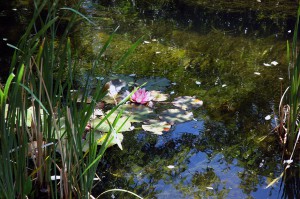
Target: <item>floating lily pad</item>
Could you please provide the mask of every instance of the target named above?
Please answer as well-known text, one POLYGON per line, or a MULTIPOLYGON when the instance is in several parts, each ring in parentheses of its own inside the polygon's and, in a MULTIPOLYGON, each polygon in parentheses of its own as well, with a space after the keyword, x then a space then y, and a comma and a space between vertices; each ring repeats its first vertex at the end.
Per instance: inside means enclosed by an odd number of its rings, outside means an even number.
POLYGON ((152 90, 154 91, 150 91, 150 96, 151 94, 152 101, 156 101, 158 102, 165 101, 169 98, 169 94, 165 94, 160 91, 158 91, 152 90))
POLYGON ((147 124, 142 125, 142 128, 146 131, 153 132, 153 133, 158 135, 162 135, 163 131, 169 131, 171 127, 171 125, 164 121, 156 120, 147 120, 145 123, 147 124))
POLYGON ((123 115, 125 117, 131 117, 130 120, 132 122, 141 122, 151 118, 153 118, 157 116, 153 111, 152 109, 143 105, 138 105, 131 103, 133 104, 125 104, 120 107, 120 111, 122 109, 124 110, 123 115))
POLYGON ((171 103, 175 106, 183 109, 184 110, 189 110, 198 108, 202 106, 203 105, 203 101, 195 98, 193 95, 193 97, 189 96, 183 96, 175 98, 173 102, 171 103))
MULTIPOLYGON (((113 146, 113 145, 117 144, 120 148, 122 151, 122 146, 119 144, 122 143, 124 137, 122 133, 118 133, 114 134, 112 132, 109 139, 112 138, 114 138, 113 139, 108 146, 109 147, 113 146)), ((97 143, 97 145, 102 145, 105 140, 107 135, 109 134, 105 133, 104 133, 96 131, 94 133, 94 139, 97 143)), ((85 153, 89 148, 89 140, 90 134, 88 133, 86 137, 87 139, 82 142, 84 142, 83 145, 82 149, 85 153)))
POLYGON ((132 77, 135 77, 131 75, 117 74, 113 74, 108 77, 109 80, 113 80, 118 79, 126 83, 126 88, 127 90, 129 86, 130 87, 134 86, 135 82, 134 83, 134 78, 132 77))
POLYGON ((36 114, 39 114, 38 116, 40 116, 41 120, 42 124, 43 122, 43 120, 44 116, 43 118, 44 112, 42 108, 41 110, 40 108, 39 113, 37 113, 37 112, 33 107, 33 106, 29 107, 27 110, 26 125, 29 127, 31 127, 31 124, 33 116, 36 114), (34 113, 35 110, 35 114, 34 113))
POLYGON ((192 120, 193 118, 193 113, 191 112, 185 111, 181 109, 168 109, 164 111, 163 111, 159 117, 160 119, 169 123, 169 124, 180 123, 192 120))
POLYGON ((58 125, 58 131, 59 129, 58 133, 57 131, 53 132, 55 133, 54 136, 55 139, 59 139, 65 136, 67 134, 64 134, 66 130, 66 121, 65 117, 63 117, 59 118, 56 122, 57 127, 58 125))
MULTIPOLYGON (((108 121, 107 120, 105 121, 99 126, 98 125, 103 119, 105 117, 99 118, 98 118, 91 120, 91 127, 99 131, 104 132, 109 132, 110 130, 110 126, 108 122, 109 121, 111 125, 112 124, 115 118, 115 115, 111 115, 108 119, 108 121)), ((126 116, 122 116, 117 122, 115 127, 113 128, 119 132, 130 131, 131 123, 129 119, 128 121, 126 116)))
POLYGON ((108 84, 109 89, 108 87, 109 95, 114 96, 116 96, 121 90, 123 88, 126 86, 126 82, 122 80, 118 79, 113 79, 115 80, 112 80, 106 83, 107 86, 108 84))
POLYGON ((151 78, 143 78, 136 81, 136 85, 137 84, 140 86, 146 82, 148 83, 144 86, 146 89, 147 90, 157 90, 162 91, 166 90, 167 87, 170 86, 171 82, 166 78, 157 77, 153 77, 151 78))

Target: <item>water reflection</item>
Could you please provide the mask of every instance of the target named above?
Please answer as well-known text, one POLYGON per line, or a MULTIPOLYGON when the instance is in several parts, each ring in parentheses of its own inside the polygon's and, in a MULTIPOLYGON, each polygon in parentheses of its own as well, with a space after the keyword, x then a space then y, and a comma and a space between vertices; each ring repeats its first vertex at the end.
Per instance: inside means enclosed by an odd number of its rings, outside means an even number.
POLYGON ((26 25, 30 19, 30 14, 28 6, 28 2, 25 1, 21 3, 14 1, 1 1, 0 4, 0 53, 1 51, 0 60, 0 81, 2 81, 7 77, 9 72, 10 60, 14 50, 10 47, 7 46, 7 43, 11 44, 16 46, 21 36, 26 25), (3 79, 1 80, 1 78, 5 78, 3 79))
MULTIPOLYGON (((99 73, 112 72, 127 74, 135 73, 137 77, 150 76, 164 76, 177 84, 167 92, 175 91, 176 95, 194 95, 204 100, 204 108, 196 111, 196 120, 176 125, 172 131, 159 136, 138 130, 126 134, 123 143, 124 152, 114 147, 109 150, 98 171, 103 181, 95 188, 95 195, 111 188, 123 188, 134 192, 146 198, 275 198, 281 195, 280 185, 275 184, 272 188, 264 189, 271 180, 279 176, 282 170, 280 163, 281 155, 276 136, 270 133, 275 122, 273 113, 280 95, 280 88, 286 78, 285 42, 281 38, 288 38, 291 30, 289 19, 278 19, 275 24, 273 19, 258 20, 256 11, 242 12, 229 12, 223 9, 217 12, 208 9, 187 7, 182 6, 179 8, 172 4, 145 6, 138 1, 134 7, 130 1, 122 1, 111 4, 98 4, 94 6, 90 1, 86 1, 85 8, 100 26, 96 31, 88 28, 79 38, 88 43, 81 48, 86 49, 92 54, 88 38, 92 37, 93 44, 102 43, 113 28, 120 24, 120 28, 103 60, 99 73), (145 41, 122 67, 117 70, 107 69, 107 62, 114 63, 118 56, 143 34, 145 41), (268 67, 263 63, 270 63, 274 61, 281 63, 275 66, 268 67), (271 115, 271 120, 265 120, 266 115, 271 115)), ((127 197, 119 193, 114 193, 115 197, 127 197)))
MULTIPOLYGON (((281 154, 274 135, 269 134, 275 120, 266 121, 264 116, 272 114, 279 98, 281 84, 278 78, 286 77, 285 42, 280 39, 289 37, 293 26, 294 19, 266 20, 257 21, 257 12, 228 12, 224 10, 216 12, 201 8, 195 8, 168 4, 161 6, 141 6, 143 1, 93 1, 86 0, 83 8, 98 25, 96 28, 83 25, 81 31, 74 37, 74 41, 82 50, 82 59, 79 63, 88 70, 90 61, 99 50, 112 30, 121 25, 110 48, 102 58, 97 72, 101 75, 115 72, 127 74, 135 73, 138 77, 149 76, 164 76, 178 84, 171 89, 178 95, 194 95, 204 100, 205 105, 202 110, 197 110, 197 120, 176 125, 172 131, 160 136, 137 130, 125 134, 122 151, 115 147, 108 150, 98 169, 98 174, 102 180, 95 188, 94 195, 112 188, 123 188, 134 192, 146 198, 251 198, 277 198, 280 193, 280 187, 276 184, 273 188, 265 189, 268 182, 280 175, 281 169, 280 163, 281 154), (110 68, 111 64, 136 40, 142 36, 150 43, 144 42, 124 66, 116 71, 110 68), (270 63, 275 60, 279 62, 278 66, 265 67, 264 63, 270 63), (267 136, 262 142, 260 137, 267 136), (194 83, 200 81, 201 85, 194 83)), ((19 28, 9 26, 17 26, 22 20, 12 9, 12 4, 1 2, 0 22, 13 29, 13 33, 4 30, 0 30, 2 52, 10 53, 3 38, 6 38, 14 44, 14 39, 19 38, 19 28), (16 17, 7 19, 6 11, 16 17)), ((296 178, 286 190, 294 189, 298 182, 296 178)), ((115 197, 129 197, 118 193, 114 193, 115 197)), ((5 59, 2 67, 10 62, 5 59)))

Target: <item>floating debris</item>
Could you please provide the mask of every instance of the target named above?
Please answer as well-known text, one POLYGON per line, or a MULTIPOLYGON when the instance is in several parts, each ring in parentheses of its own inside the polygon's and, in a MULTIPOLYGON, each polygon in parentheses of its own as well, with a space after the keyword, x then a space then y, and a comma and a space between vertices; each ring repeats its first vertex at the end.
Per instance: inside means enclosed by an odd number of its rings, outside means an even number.
POLYGON ((263 63, 264 66, 271 66, 271 64, 267 63, 263 63))
POLYGON ((262 74, 258 72, 254 72, 255 75, 260 75, 262 74))
POLYGON ((272 65, 276 66, 277 64, 278 66, 278 62, 276 61, 272 61, 271 64, 272 65))
POLYGON ((149 41, 145 41, 142 43, 147 44, 152 43, 149 41))
POLYGON ((200 81, 196 81, 194 82, 198 85, 201 85, 201 82, 200 81))
POLYGON ((271 119, 271 115, 267 115, 266 117, 265 115, 265 120, 270 120, 271 119))
POLYGON ((168 165, 167 168, 172 169, 176 168, 175 167, 174 165, 168 165))

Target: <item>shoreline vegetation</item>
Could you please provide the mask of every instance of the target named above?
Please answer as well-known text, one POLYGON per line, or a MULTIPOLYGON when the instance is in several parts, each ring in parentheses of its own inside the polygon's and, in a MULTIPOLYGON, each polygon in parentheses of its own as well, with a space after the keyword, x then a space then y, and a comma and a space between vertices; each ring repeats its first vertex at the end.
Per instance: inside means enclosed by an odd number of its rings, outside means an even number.
MULTIPOLYGON (((10 74, 5 84, 1 85, 0 100, 0 143, 1 147, 0 152, 0 198, 87 198, 93 198, 91 192, 95 181, 99 181, 96 174, 97 166, 107 148, 118 134, 119 129, 114 128, 118 125, 123 125, 119 122, 122 112, 118 113, 115 119, 110 123, 107 118, 129 99, 132 93, 127 95, 124 100, 115 105, 99 122, 98 127, 105 121, 109 124, 109 130, 101 139, 101 146, 97 147, 100 141, 94 139, 95 130, 90 128, 88 124, 97 102, 107 94, 107 88, 98 86, 92 94, 93 100, 87 104, 87 98, 89 79, 86 80, 82 97, 74 95, 69 91, 75 88, 74 72, 78 66, 71 47, 72 41, 69 35, 76 21, 80 19, 92 24, 90 20, 78 11, 81 5, 80 1, 71 7, 60 7, 62 2, 58 0, 44 1, 34 1, 34 10, 32 18, 25 32, 16 46, 9 45, 15 50, 11 62, 10 74), (63 32, 57 37, 60 18, 68 17, 69 21, 63 32), (43 15, 45 8, 48 15, 43 15), (80 98, 80 108, 78 104, 78 98, 80 98), (88 149, 83 152, 86 145, 88 149)), ((110 43, 112 35, 99 52, 97 58, 101 57, 110 43)), ((93 67, 97 66, 98 60, 94 59, 93 67)))

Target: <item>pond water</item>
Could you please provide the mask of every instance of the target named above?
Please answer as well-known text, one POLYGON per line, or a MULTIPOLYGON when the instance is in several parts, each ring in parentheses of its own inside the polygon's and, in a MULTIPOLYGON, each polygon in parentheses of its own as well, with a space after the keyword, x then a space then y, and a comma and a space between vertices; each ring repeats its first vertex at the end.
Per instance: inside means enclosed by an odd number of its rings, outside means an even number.
MULTIPOLYGON (((95 76, 109 76, 113 74, 129 76, 133 74, 135 80, 146 78, 166 78, 172 83, 165 87, 163 92, 170 95, 169 102, 180 96, 193 96, 204 101, 203 107, 190 110, 194 115, 193 120, 173 125, 171 130, 158 135, 142 130, 141 124, 135 124, 135 131, 124 132, 123 151, 115 146, 108 149, 99 166, 98 173, 101 180, 95 187, 94 196, 110 189, 124 189, 133 192, 145 198, 280 198, 295 190, 284 188, 280 181, 269 188, 265 187, 282 172, 281 151, 277 137, 272 131, 276 124, 276 116, 279 99, 288 82, 288 74, 286 56, 286 40, 291 37, 295 20, 293 16, 264 14, 257 0, 257 10, 235 7, 219 7, 194 5, 180 1, 162 1, 151 4, 144 1, 139 2, 133 1, 95 1, 85 0, 83 6, 83 12, 95 22, 96 27, 85 23, 78 24, 73 42, 79 49, 81 73, 89 70, 97 53, 114 29, 119 27, 108 50, 102 58, 95 72, 95 76), (142 36, 143 41, 119 68, 112 67, 130 46, 142 36)), ((103 198, 134 198, 127 193, 109 192, 103 198)), ((155 112, 159 113, 170 106, 167 102, 156 105, 155 112)), ((6 39, 6 34, 0 35, 6 39)), ((293 10, 297 5, 292 5, 293 10)))
MULTIPOLYGON (((142 130, 138 124, 134 132, 124 133, 123 150, 115 147, 109 149, 99 168, 98 174, 102 180, 95 189, 95 194, 114 188, 129 190, 146 198, 278 198, 286 194, 280 182, 269 188, 265 187, 282 172, 281 152, 276 135, 270 133, 276 124, 275 115, 282 90, 287 82, 286 41, 293 31, 294 17, 272 19, 268 18, 259 19, 257 10, 212 10, 205 7, 196 7, 180 4, 171 4, 136 5, 134 1, 120 1, 113 3, 94 3, 86 0, 84 8, 87 13, 97 24, 97 28, 86 26, 79 33, 80 47, 90 56, 96 53, 114 29, 120 26, 98 71, 99 75, 114 73, 121 74, 136 74, 136 78, 149 77, 165 77, 176 84, 168 87, 165 93, 172 93, 171 98, 187 95, 194 96, 204 101, 204 106, 193 111, 195 120, 174 125, 171 130, 160 135, 155 135, 142 130), (123 67, 116 69, 108 67, 107 62, 114 63, 132 43, 143 36, 143 42, 128 59, 123 67), (271 120, 265 119, 270 115, 271 120)), ((115 192, 106 194, 107 198, 131 197, 127 194, 115 192)), ((90 68, 88 60, 81 64, 86 68, 90 68)))

